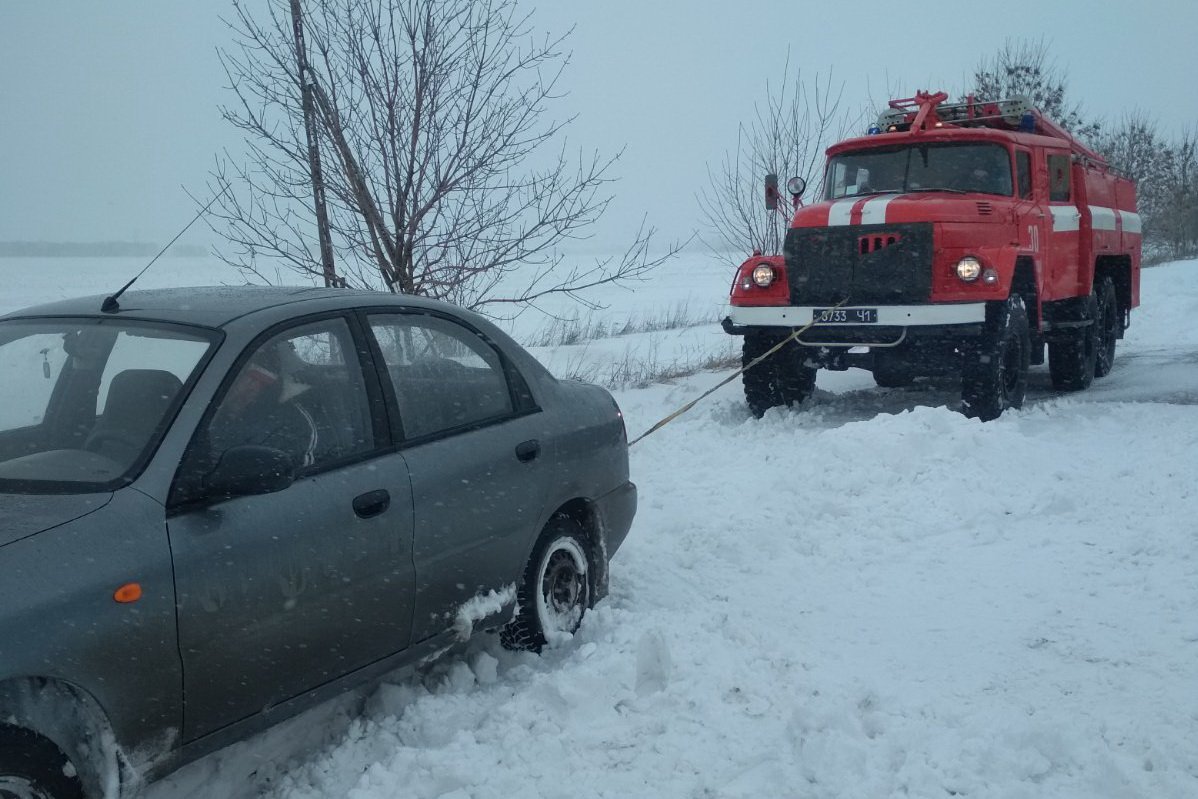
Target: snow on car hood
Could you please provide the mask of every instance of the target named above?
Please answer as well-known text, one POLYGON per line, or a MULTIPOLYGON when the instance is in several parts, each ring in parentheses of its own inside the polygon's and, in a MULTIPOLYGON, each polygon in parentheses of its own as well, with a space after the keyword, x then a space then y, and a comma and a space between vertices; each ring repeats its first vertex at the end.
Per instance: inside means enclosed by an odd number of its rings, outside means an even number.
POLYGON ((0 494, 0 547, 74 520, 100 509, 111 500, 112 492, 72 495, 0 494))

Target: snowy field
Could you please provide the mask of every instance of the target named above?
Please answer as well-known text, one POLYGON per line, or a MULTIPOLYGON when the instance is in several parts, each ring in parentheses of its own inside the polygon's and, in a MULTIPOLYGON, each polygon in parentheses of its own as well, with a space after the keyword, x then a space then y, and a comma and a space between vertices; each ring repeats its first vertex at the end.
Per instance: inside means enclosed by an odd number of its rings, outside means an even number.
MULTIPOLYGON (((318 711, 187 769, 150 792, 157 799, 248 796, 295 799, 678 797, 682 799, 936 797, 1194 799, 1198 791, 1198 260, 1144 270, 1142 300, 1111 374, 1076 396, 1052 393, 1046 367, 1034 367, 1027 406, 987 425, 962 417, 952 384, 878 390, 866 372, 820 373, 816 396, 801 410, 776 409, 755 421, 734 383, 633 449, 631 465, 642 503, 630 537, 612 563, 612 593, 586 619, 574 640, 540 657, 504 652, 495 639, 475 638, 466 651, 419 675, 401 677, 368 694, 318 711)), ((717 263, 692 255, 631 292, 611 293, 606 314, 616 321, 681 304, 708 324, 536 350, 558 373, 629 357, 689 358, 705 351, 733 352, 716 324, 731 273, 717 263)), ((0 262, 9 286, 0 307, 119 287, 136 263, 89 262, 86 275, 62 262, 0 262)), ((633 437, 728 374, 725 370, 616 393, 633 437)), ((241 281, 210 263, 164 261, 138 286, 241 281)), ((512 328, 526 342, 542 323, 525 315, 512 328)))

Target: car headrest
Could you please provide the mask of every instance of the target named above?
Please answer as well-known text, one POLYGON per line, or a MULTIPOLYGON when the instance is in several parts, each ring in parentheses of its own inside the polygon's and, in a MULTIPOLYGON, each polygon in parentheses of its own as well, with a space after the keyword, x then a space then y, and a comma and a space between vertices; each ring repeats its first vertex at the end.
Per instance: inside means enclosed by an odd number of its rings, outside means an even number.
POLYGON ((104 422, 128 421, 132 428, 151 428, 157 424, 182 387, 180 379, 170 371, 149 369, 129 369, 117 373, 111 381, 103 414, 104 422))

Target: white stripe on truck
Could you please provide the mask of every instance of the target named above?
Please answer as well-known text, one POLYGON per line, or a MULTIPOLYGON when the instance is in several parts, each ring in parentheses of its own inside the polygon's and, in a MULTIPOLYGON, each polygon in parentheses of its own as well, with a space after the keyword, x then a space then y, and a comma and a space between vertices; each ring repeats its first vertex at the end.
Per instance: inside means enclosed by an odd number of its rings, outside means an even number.
POLYGON ((884 224, 886 221, 886 213, 888 205, 894 199, 893 195, 872 198, 865 203, 862 209, 862 213, 861 224, 884 224))
POLYGON ((1116 213, 1114 209, 1098 206, 1091 205, 1089 208, 1091 214, 1092 228, 1096 230, 1101 230, 1114 231, 1117 229, 1116 222, 1116 213))
POLYGON ((852 207, 858 202, 860 198, 854 198, 839 200, 833 203, 829 209, 828 222, 828 226, 846 226, 850 224, 852 207))

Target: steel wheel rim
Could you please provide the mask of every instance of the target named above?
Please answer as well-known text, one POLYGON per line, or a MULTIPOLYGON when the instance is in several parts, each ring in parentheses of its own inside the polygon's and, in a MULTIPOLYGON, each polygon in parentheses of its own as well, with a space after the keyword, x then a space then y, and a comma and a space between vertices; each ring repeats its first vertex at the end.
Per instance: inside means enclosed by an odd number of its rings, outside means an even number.
POLYGON ((16 775, 0 775, 0 799, 54 799, 51 795, 43 791, 27 778, 16 775))
POLYGON ((577 630, 589 598, 586 556, 578 542, 569 538, 556 540, 548 550, 542 564, 538 606, 543 627, 546 632, 573 633, 577 630))

